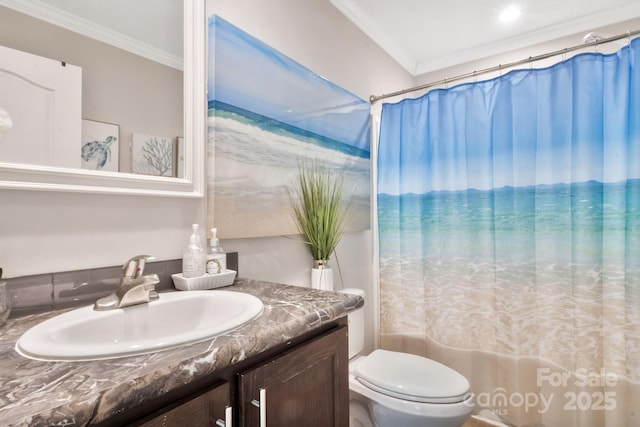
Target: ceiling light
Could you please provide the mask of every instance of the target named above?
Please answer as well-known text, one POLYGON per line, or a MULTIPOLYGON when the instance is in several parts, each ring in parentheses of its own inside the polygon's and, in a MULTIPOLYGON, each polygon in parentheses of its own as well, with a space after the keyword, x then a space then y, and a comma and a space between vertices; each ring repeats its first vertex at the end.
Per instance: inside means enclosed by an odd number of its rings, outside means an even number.
POLYGON ((499 18, 501 22, 511 22, 517 19, 521 14, 521 12, 519 8, 515 6, 510 6, 506 8, 500 13, 500 14, 499 18))

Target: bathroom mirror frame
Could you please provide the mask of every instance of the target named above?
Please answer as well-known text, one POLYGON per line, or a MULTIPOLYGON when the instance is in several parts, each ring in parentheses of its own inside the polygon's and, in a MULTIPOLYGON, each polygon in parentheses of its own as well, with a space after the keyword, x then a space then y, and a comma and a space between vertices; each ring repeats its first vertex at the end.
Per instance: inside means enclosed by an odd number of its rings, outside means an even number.
POLYGON ((183 76, 184 98, 184 178, 165 177, 116 172, 95 171, 0 162, 0 189, 16 189, 29 190, 141 195, 197 198, 204 196, 205 171, 206 121, 207 114, 206 105, 206 27, 205 0, 183 0, 184 12, 184 63, 183 76))

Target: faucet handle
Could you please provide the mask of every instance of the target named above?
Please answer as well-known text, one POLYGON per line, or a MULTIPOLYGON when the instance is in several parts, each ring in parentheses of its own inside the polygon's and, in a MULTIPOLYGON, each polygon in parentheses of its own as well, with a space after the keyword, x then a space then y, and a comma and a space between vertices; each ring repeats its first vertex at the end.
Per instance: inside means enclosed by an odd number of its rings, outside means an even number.
POLYGON ((143 273, 146 262, 150 261, 155 259, 155 257, 148 255, 138 255, 128 260, 123 266, 123 277, 128 278, 136 278, 140 277, 143 273))

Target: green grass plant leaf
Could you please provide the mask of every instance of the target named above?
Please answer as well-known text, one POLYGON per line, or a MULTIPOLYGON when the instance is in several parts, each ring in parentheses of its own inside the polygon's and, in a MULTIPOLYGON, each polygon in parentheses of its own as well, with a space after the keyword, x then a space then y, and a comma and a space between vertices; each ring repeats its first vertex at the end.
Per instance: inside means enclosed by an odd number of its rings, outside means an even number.
POLYGON ((345 218, 347 209, 343 205, 343 175, 327 168, 325 164, 318 161, 303 160, 299 165, 297 179, 293 186, 289 188, 289 195, 292 205, 293 217, 299 230, 303 235, 312 255, 315 260, 328 260, 339 242, 343 235, 345 218))

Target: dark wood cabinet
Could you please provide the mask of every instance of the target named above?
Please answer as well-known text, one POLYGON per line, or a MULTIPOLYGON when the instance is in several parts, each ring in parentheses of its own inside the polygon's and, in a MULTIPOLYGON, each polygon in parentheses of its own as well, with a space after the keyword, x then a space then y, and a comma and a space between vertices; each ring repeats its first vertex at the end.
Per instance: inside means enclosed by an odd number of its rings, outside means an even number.
POLYGON ((239 415, 236 427, 271 426, 340 427, 348 425, 348 378, 347 341, 346 331, 340 329, 334 332, 318 338, 238 374, 239 415))
POLYGON ((231 416, 232 408, 230 397, 230 385, 226 382, 196 397, 189 399, 185 402, 178 403, 177 406, 171 408, 159 415, 155 415, 149 420, 134 424, 140 427, 211 427, 216 425, 222 427, 232 423, 228 423, 231 416))
POLYGON ((293 426, 316 427, 348 427, 348 355, 347 328, 344 324, 275 354, 250 359, 226 372, 215 385, 193 394, 170 406, 156 411, 151 415, 131 425, 142 427, 284 427, 293 426))

